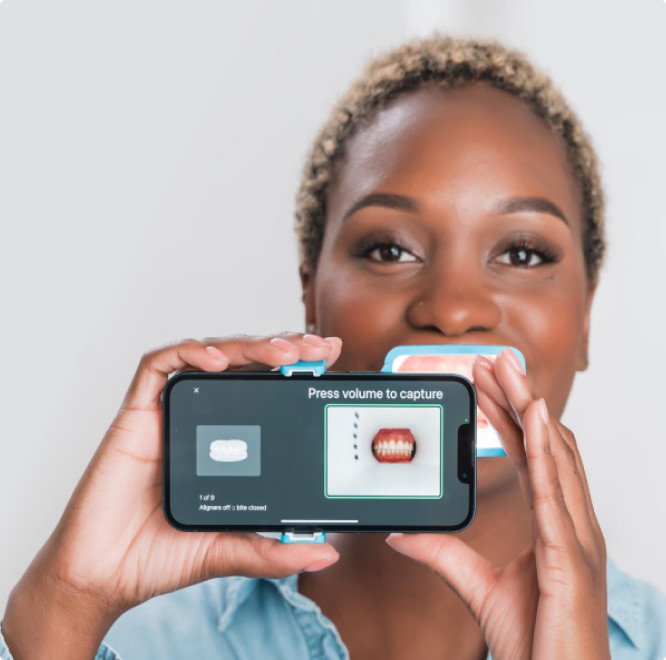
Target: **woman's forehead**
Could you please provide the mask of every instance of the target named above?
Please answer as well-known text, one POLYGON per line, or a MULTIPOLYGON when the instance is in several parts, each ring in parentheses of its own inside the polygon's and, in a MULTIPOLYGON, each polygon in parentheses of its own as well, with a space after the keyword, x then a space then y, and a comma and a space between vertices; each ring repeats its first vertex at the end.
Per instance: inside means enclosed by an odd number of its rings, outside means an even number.
POLYGON ((340 221, 345 212, 360 198, 374 192, 397 192, 421 199, 425 205, 449 204, 476 209, 491 208, 499 198, 510 196, 531 196, 549 199, 563 210, 574 226, 581 226, 581 191, 567 158, 564 142, 524 102, 484 82, 458 89, 424 88, 401 96, 379 112, 369 125, 358 132, 349 140, 328 194, 327 223, 340 221))

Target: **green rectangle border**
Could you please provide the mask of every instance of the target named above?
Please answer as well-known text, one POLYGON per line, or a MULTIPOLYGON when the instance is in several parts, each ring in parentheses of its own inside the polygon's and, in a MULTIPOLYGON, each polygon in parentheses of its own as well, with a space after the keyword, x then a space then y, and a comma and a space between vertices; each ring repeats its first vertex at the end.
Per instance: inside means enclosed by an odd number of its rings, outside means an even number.
POLYGON ((364 499, 382 500, 386 499, 399 500, 417 499, 422 500, 430 500, 441 499, 443 495, 444 455, 444 407, 440 404, 326 404, 324 408, 324 483, 325 487, 324 494, 325 498, 330 499, 343 499, 347 500, 364 499), (437 496, 332 496, 327 494, 327 444, 328 440, 327 417, 327 411, 328 407, 373 407, 371 408, 381 407, 440 408, 440 494, 437 496))

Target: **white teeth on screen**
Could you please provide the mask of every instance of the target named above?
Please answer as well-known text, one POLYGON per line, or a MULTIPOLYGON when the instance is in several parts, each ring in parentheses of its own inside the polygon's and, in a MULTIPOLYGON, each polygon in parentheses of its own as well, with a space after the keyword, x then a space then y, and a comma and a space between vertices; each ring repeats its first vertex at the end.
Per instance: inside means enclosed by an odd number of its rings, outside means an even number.
POLYGON ((391 441, 379 443, 374 448, 375 453, 382 455, 394 455, 403 454, 407 455, 412 453, 413 449, 412 445, 408 443, 400 441, 396 442, 392 440, 391 441))
POLYGON ((223 440, 222 439, 211 442, 209 450, 209 455, 212 460, 220 462, 235 462, 245 460, 248 455, 246 442, 238 439, 223 440))

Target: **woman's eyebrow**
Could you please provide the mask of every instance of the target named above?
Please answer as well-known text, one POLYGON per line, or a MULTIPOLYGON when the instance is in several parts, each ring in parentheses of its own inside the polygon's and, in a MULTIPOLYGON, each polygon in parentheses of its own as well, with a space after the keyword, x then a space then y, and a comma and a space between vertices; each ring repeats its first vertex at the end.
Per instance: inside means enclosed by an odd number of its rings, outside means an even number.
POLYGON ((378 206, 415 213, 419 211, 420 207, 417 201, 413 198, 403 195, 387 193, 371 193, 362 197, 351 206, 344 214, 342 220, 343 222, 354 213, 362 208, 369 206, 378 206))
POLYGON ((560 219, 569 226, 571 226, 564 214, 557 205, 547 199, 539 197, 511 197, 500 200, 495 209, 499 214, 507 214, 528 211, 551 214, 560 219))
MULTIPOLYGON (((377 206, 415 213, 420 212, 420 203, 414 198, 394 193, 370 193, 362 197, 347 210, 343 216, 343 222, 350 216, 362 208, 369 206, 377 206)), ((511 197, 500 200, 494 211, 501 214, 508 214, 526 211, 548 213, 562 220, 565 224, 570 225, 565 215, 556 204, 549 200, 541 197, 511 197)))

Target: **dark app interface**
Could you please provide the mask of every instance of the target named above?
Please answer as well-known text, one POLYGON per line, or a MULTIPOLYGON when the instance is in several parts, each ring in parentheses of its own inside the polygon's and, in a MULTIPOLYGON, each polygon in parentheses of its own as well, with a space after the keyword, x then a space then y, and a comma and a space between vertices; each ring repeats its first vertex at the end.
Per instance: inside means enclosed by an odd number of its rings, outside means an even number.
POLYGON ((168 506, 172 517, 182 526, 245 525, 249 528, 327 528, 352 529, 356 527, 438 527, 460 524, 469 514, 472 485, 458 481, 458 427, 470 422, 470 394, 465 383, 436 376, 414 376, 354 378, 329 374, 320 377, 294 376, 288 379, 278 374, 230 376, 214 378, 187 377, 174 384, 168 392, 167 440, 168 506))

